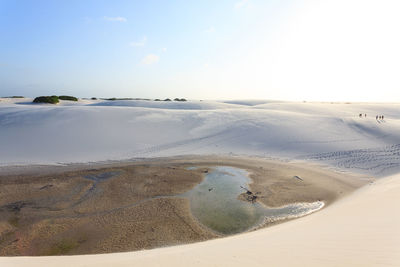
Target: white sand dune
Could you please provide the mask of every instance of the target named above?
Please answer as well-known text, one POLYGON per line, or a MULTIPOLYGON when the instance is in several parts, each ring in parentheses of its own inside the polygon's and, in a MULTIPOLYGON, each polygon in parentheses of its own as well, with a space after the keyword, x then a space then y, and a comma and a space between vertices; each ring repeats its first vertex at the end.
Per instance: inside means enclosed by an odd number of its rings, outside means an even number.
POLYGON ((400 104, 338 103, 312 103, 232 101, 221 102, 205 101, 189 101, 184 103, 136 101, 81 101, 74 103, 63 102, 59 105, 38 105, 26 104, 30 100, 0 99, 0 164, 4 166, 18 164, 51 164, 196 154, 243 155, 315 162, 342 170, 384 177, 318 213, 266 229, 232 237, 189 245, 138 252, 88 256, 30 258, 26 257, 10 258, 0 258, 0 266, 235 266, 244 265, 267 266, 400 266, 400 216, 397 205, 400 194, 400 104), (384 120, 376 120, 375 115, 386 115, 384 120), (367 117, 359 118, 358 113, 366 113, 367 117))
POLYGON ((219 101, 223 103, 233 104, 249 106, 253 106, 270 103, 281 102, 283 101, 267 100, 230 100, 226 101, 219 101))
POLYGON ((218 109, 241 108, 238 106, 233 104, 216 102, 217 101, 181 101, 183 102, 177 101, 156 101, 134 100, 117 100, 109 101, 97 101, 90 105, 97 106, 111 106, 134 107, 150 108, 167 109, 190 110, 213 110, 218 109))
POLYGON ((400 150, 400 113, 398 104, 347 104, 274 102, 252 106, 237 104, 228 104, 210 101, 166 102, 144 101, 96 101, 86 100, 77 102, 63 101, 60 105, 14 104, 19 101, 25 103, 30 100, 0 99, 0 161, 1 165, 24 164, 47 164, 96 161, 195 154, 233 154, 294 159, 309 160, 370 174, 384 175, 395 173, 400 170, 399 154, 400 150), (377 121, 374 116, 381 113, 386 116, 384 121, 377 121), (358 113, 367 113, 367 118, 359 118, 358 113))

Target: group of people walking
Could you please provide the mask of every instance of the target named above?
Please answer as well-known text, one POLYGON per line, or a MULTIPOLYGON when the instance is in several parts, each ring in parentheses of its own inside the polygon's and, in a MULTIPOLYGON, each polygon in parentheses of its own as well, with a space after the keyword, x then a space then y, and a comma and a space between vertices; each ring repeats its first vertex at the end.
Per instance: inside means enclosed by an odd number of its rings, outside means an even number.
MULTIPOLYGON (((384 115, 376 115, 376 120, 379 121, 383 121, 384 119, 384 115)), ((365 113, 359 113, 359 117, 362 118, 364 117, 365 119, 367 116, 367 114, 365 113)))

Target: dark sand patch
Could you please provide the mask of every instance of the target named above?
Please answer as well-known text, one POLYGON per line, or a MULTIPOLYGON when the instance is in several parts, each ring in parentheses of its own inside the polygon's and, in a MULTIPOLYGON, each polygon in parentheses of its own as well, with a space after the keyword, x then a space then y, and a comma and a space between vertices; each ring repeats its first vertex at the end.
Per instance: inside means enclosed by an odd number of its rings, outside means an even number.
POLYGON ((252 182, 249 188, 265 197, 257 199, 264 205, 275 207, 296 202, 311 202, 322 200, 328 204, 336 199, 349 193, 367 182, 362 179, 302 165, 246 158, 224 158, 212 157, 187 157, 107 164, 73 165, 60 167, 48 166, 32 167, 31 174, 28 167, 4 169, 0 172, 0 255, 34 255, 85 254, 129 251, 202 241, 219 236, 203 226, 191 215, 188 199, 174 197, 189 190, 202 181, 204 173, 210 168, 223 165, 245 169, 251 173, 252 182), (200 167, 189 171, 188 166, 200 167), (294 179, 295 174, 304 180, 294 179))

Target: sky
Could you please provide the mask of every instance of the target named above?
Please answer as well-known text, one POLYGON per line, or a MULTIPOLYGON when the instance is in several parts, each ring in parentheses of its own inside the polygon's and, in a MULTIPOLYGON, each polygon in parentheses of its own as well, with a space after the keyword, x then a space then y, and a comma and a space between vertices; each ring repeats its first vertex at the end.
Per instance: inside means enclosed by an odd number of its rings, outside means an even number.
POLYGON ((66 1, 22 0, 0 0, 0 96, 21 95, 31 97, 42 95, 64 94, 82 97, 119 97, 213 99, 271 99, 301 101, 349 101, 400 102, 400 1, 381 0, 377 1, 360 0, 290 1, 245 0, 159 1, 154 0, 134 1, 70 0, 66 1))

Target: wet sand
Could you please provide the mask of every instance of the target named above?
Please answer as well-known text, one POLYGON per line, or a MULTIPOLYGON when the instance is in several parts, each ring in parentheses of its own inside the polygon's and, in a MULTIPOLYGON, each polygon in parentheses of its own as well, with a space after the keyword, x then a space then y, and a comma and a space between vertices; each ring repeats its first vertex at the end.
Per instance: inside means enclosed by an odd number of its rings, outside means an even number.
POLYGON ((367 177, 355 176, 331 171, 300 163, 290 163, 252 158, 225 157, 210 156, 206 157, 184 157, 155 159, 144 161, 71 165, 67 166, 49 166, 9 167, 0 169, 0 255, 62 255, 103 253, 139 250, 202 241, 219 237, 219 235, 202 226, 191 214, 188 199, 173 197, 189 190, 201 182, 206 171, 215 166, 230 166, 245 169, 251 173, 250 189, 262 196, 256 200, 269 207, 276 207, 297 202, 306 202, 323 201, 328 205, 337 199, 348 194, 369 181, 367 177), (187 170, 191 166, 198 166, 196 170, 187 170))

